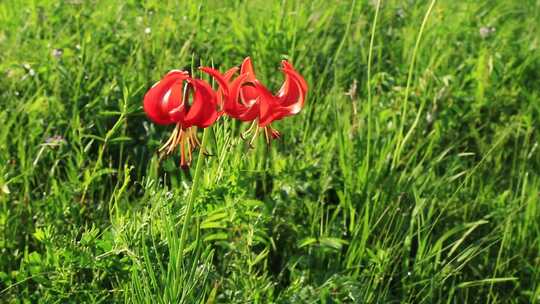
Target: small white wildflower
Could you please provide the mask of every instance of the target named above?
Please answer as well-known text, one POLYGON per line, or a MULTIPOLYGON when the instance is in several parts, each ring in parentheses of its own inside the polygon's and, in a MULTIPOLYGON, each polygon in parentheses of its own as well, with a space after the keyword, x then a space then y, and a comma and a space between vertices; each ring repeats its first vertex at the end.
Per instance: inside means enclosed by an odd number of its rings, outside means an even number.
MULTIPOLYGON (((35 71, 31 66, 30 64, 26 63, 24 63, 23 66, 24 69, 27 70, 28 75, 32 77, 35 76, 36 72, 35 71)), ((24 76, 23 79, 27 77, 25 76, 24 76)))
POLYGON ((81 45, 80 44, 76 44, 75 47, 75 49, 80 50, 81 50, 81 45))
POLYGON ((482 39, 486 39, 487 38, 496 31, 494 27, 484 26, 483 26, 479 29, 479 33, 482 39))
POLYGON ((66 141, 64 137, 60 135, 55 135, 45 139, 45 144, 52 146, 57 146, 63 143, 66 143, 66 141))
POLYGON ((3 193, 5 194, 9 194, 11 193, 9 188, 7 184, 3 184, 1 188, 3 193))
POLYGON ((396 12, 396 13, 398 17, 399 18, 403 19, 405 16, 405 12, 403 8, 398 8, 396 12))
POLYGON ((52 52, 52 56, 58 59, 62 57, 63 53, 63 49, 59 48, 54 48, 52 52))
POLYGON ((426 120, 428 123, 432 123, 433 121, 433 116, 431 112, 428 112, 426 115, 426 120))
POLYGON ((144 32, 146 33, 144 34, 148 34, 146 35, 151 34, 151 29, 152 28, 148 27, 146 28, 145 28, 144 32))

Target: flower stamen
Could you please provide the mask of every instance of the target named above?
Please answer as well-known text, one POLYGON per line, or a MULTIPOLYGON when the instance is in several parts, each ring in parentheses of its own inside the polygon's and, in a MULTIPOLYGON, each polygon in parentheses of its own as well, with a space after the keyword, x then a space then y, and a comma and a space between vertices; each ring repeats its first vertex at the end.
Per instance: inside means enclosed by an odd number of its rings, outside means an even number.
POLYGON ((269 132, 268 127, 264 127, 265 139, 267 144, 269 145, 270 143, 269 132))
POLYGON ((256 126, 253 137, 251 139, 249 143, 249 147, 253 149, 254 147, 254 145, 253 144, 258 135, 260 128, 261 127, 256 126))
POLYGON ((201 144, 197 137, 196 131, 196 127, 192 127, 185 129, 182 128, 181 124, 177 124, 171 135, 162 147, 158 150, 160 154, 160 159, 171 154, 180 146, 180 164, 183 168, 189 166, 192 160, 192 153, 195 149, 201 145, 201 144))
POLYGON ((180 163, 181 167, 184 167, 186 165, 185 152, 184 138, 183 135, 180 141, 181 160, 180 163))
POLYGON ((245 140, 250 133, 252 133, 253 129, 255 128, 257 124, 257 120, 254 120, 248 129, 242 133, 241 134, 240 136, 242 140, 245 140))
POLYGON ((273 128, 269 125, 265 128, 268 128, 270 133, 272 137, 272 139, 276 139, 280 138, 281 135, 280 132, 273 128))

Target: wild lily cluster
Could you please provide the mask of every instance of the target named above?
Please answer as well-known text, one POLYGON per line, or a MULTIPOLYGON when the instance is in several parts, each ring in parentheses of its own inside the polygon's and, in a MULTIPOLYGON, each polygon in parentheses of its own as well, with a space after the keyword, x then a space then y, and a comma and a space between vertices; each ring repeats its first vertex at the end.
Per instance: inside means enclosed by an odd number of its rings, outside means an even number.
POLYGON ((283 60, 281 69, 285 76, 283 84, 277 93, 273 93, 257 79, 250 57, 247 57, 239 68, 235 66, 224 73, 209 67, 200 67, 199 69, 214 79, 217 85, 216 90, 205 80, 195 78, 185 71, 173 70, 168 73, 158 82, 151 87, 144 97, 144 110, 149 118, 155 123, 161 125, 176 125, 173 133, 159 151, 165 155, 172 154, 179 146, 181 158, 180 164, 184 167, 190 165, 193 150, 201 145, 196 133, 197 128, 207 128, 216 122, 218 118, 224 115, 245 122, 253 122, 250 128, 242 134, 242 139, 253 132, 249 145, 252 145, 259 132, 264 132, 268 144, 272 138, 280 138, 280 133, 272 127, 271 123, 285 117, 297 114, 303 107, 307 91, 307 84, 305 80, 293 67, 288 61, 283 60))

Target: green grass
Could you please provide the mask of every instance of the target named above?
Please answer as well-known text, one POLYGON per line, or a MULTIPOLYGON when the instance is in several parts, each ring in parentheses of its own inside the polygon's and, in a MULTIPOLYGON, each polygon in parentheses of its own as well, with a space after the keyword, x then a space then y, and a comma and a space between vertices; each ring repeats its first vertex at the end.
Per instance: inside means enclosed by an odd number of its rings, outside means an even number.
POLYGON ((398 1, 286 1, 147 1, 39 1, 5 0, 0 3, 0 303, 179 303, 540 303, 540 132, 540 2, 534 0, 434 1, 398 1), (223 118, 208 132, 208 150, 213 156, 201 160, 201 174, 184 243, 181 234, 195 169, 181 171, 178 156, 160 162, 156 151, 171 130, 151 124, 142 112, 142 98, 147 89, 171 68, 194 70, 200 65, 213 65, 222 70, 237 64, 250 55, 262 80, 276 90, 282 80, 278 62, 288 57, 305 77, 310 88, 306 106, 300 114, 274 124, 284 137, 267 148, 262 137, 252 151, 238 135, 248 126, 223 118), (54 49, 62 49, 62 56, 54 56, 54 49))

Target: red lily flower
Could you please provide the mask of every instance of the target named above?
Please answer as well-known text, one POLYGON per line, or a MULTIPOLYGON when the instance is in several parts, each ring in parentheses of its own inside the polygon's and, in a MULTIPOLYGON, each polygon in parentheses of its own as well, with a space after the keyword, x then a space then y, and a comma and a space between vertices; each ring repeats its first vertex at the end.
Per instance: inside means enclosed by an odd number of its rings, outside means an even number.
POLYGON ((218 94, 224 98, 223 109, 226 114, 236 119, 243 121, 253 121, 252 125, 243 135, 251 133, 255 127, 255 134, 250 142, 252 144, 260 128, 264 129, 267 142, 272 138, 278 138, 280 133, 269 125, 274 121, 279 120, 285 117, 297 114, 302 108, 304 104, 307 91, 307 84, 305 80, 293 67, 288 61, 282 60, 282 70, 285 75, 285 80, 279 91, 274 96, 256 77, 251 60, 248 56, 243 62, 240 69, 240 74, 233 82, 229 81, 236 70, 232 69, 228 71, 223 75, 217 71, 213 69, 205 67, 201 68, 202 71, 209 74, 218 82, 219 86, 218 94))
POLYGON ((217 110, 217 98, 216 94, 208 83, 202 80, 191 78, 186 71, 173 70, 166 74, 163 79, 153 85, 145 95, 143 104, 144 110, 149 118, 154 122, 161 125, 175 124, 175 128, 171 136, 165 144, 158 150, 162 153, 164 150, 167 155, 171 153, 179 146, 181 151, 181 166, 185 167, 191 162, 193 150, 201 144, 196 135, 196 127, 205 128, 213 124, 220 115, 217 110))

